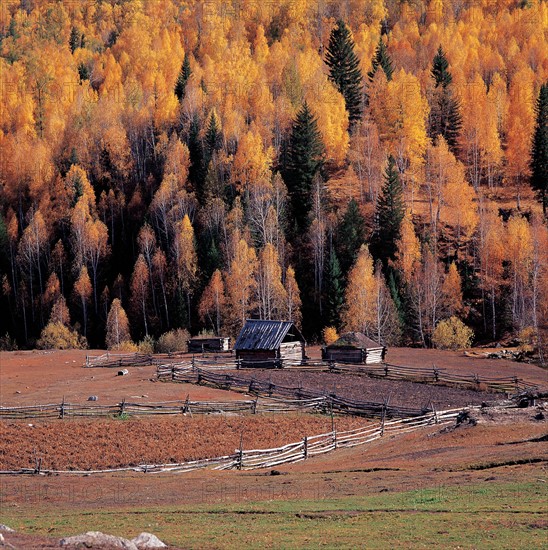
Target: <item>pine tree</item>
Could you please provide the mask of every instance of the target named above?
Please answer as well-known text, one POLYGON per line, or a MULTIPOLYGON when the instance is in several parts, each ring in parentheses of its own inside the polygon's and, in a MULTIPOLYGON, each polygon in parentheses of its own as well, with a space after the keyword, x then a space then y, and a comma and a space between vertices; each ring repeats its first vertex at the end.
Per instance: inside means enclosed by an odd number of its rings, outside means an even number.
POLYGON ((343 21, 339 20, 336 27, 331 32, 331 33, 325 61, 330 70, 330 79, 335 85, 337 89, 344 97, 346 109, 349 113, 350 131, 354 127, 356 122, 362 118, 363 110, 363 79, 359 64, 359 60, 354 51, 354 42, 349 29, 343 21))
POLYGON ((396 164, 394 158, 390 155, 387 168, 385 174, 385 181, 378 199, 376 207, 375 220, 376 227, 372 240, 372 247, 375 257, 381 260, 385 270, 388 265, 388 260, 392 261, 395 259, 397 250, 397 242, 401 236, 401 227, 405 214, 405 204, 403 196, 403 189, 396 164))
POLYGON ((204 167, 206 170, 213 154, 222 147, 222 137, 220 125, 215 110, 213 110, 210 116, 204 140, 204 167))
POLYGON ((546 217, 548 206, 548 81, 541 86, 535 109, 536 115, 536 122, 533 137, 531 160, 531 187, 538 192, 542 203, 544 216, 546 217))
POLYGON ((324 147, 316 119, 305 102, 293 122, 287 150, 287 155, 284 173, 284 178, 290 197, 297 231, 305 232, 309 224, 308 215, 312 208, 312 194, 313 180, 321 171, 324 161, 324 147))
POLYGON ((354 262, 362 244, 364 244, 366 239, 365 228, 365 220, 361 213, 357 202, 353 198, 349 203, 346 211, 337 228, 336 235, 336 247, 340 261, 340 265, 343 273, 347 273, 354 262))
POLYGON ((332 250, 328 261, 325 277, 325 297, 324 301, 325 307, 325 323, 329 326, 339 327, 340 323, 340 316, 344 300, 344 287, 342 273, 338 258, 334 250, 332 250))
POLYGON ((437 88, 441 86, 445 88, 452 83, 452 76, 448 70, 449 64, 446 58, 441 45, 440 45, 436 54, 433 60, 433 64, 431 74, 434 79, 436 83, 435 87, 437 88))
POLYGON ((182 102, 185 96, 187 83, 192 73, 189 60, 188 53, 185 52, 183 63, 175 85, 175 94, 180 103, 182 102))
POLYGON ((379 67, 381 67, 385 74, 388 81, 391 81, 394 70, 390 56, 389 56, 387 47, 381 37, 377 46, 372 62, 372 68, 368 75, 369 81, 372 82, 379 67))
POLYGON ((69 44, 71 52, 72 53, 74 53, 77 48, 81 47, 82 37, 81 33, 80 33, 76 27, 72 27, 69 39, 69 44))
POLYGON ((202 190, 205 177, 204 162, 204 154, 202 142, 200 138, 200 121, 197 113, 195 112, 190 124, 188 139, 188 145, 190 161, 190 165, 188 175, 188 179, 193 185, 195 190, 202 190))
POLYGON ((458 152, 458 141, 460 130, 462 126, 462 119, 460 113, 460 108, 458 100, 454 97, 451 86, 452 80, 452 76, 448 69, 449 65, 441 46, 440 46, 434 58, 431 73, 432 76, 435 81, 435 88, 431 100, 431 107, 429 119, 429 135, 434 141, 439 134, 444 137, 452 153, 456 155, 458 152))

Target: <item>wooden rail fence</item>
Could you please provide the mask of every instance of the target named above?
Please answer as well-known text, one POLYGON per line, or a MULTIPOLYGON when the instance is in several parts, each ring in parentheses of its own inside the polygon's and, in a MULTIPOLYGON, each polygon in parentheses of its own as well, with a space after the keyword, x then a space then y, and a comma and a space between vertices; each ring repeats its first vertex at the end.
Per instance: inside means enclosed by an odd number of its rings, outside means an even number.
MULTIPOLYGON (((227 470, 231 469, 248 470, 267 468, 300 461, 341 448, 364 445, 387 435, 394 436, 417 430, 428 426, 452 423, 464 409, 460 408, 438 412, 433 411, 419 417, 407 419, 387 420, 384 416, 377 426, 368 425, 355 429, 341 432, 334 430, 323 434, 308 436, 299 441, 275 448, 267 449, 244 450, 241 442, 233 454, 219 457, 178 463, 160 464, 143 464, 139 466, 100 470, 53 470, 43 469, 41 460, 37 459, 35 468, 22 468, 18 470, 0 471, 0 474, 11 475, 23 474, 62 475, 85 475, 132 471, 146 473, 176 472, 181 473, 207 468, 218 470, 227 470)), ((465 410, 477 409, 477 407, 470 407, 465 410)))
POLYGON ((182 360, 181 354, 172 354, 152 355, 135 353, 129 354, 117 354, 108 353, 98 356, 87 356, 85 367, 100 367, 115 368, 156 365, 161 366, 172 366, 185 369, 189 367, 211 371, 242 370, 260 368, 278 368, 286 370, 294 370, 358 375, 393 380, 400 380, 443 385, 458 386, 504 393, 517 393, 535 389, 539 387, 516 376, 500 377, 487 377, 476 373, 464 374, 456 374, 437 367, 412 367, 383 363, 370 365, 337 363, 333 361, 328 362, 307 360, 301 361, 285 361, 281 359, 266 361, 246 361, 239 359, 228 359, 222 356, 194 356, 190 359, 182 360))
POLYGON ((118 403, 106 405, 92 404, 78 404, 63 402, 59 404, 40 404, 27 406, 9 407, 0 407, 0 420, 45 419, 64 419, 82 417, 114 417, 156 415, 239 414, 283 413, 304 411, 325 412, 329 410, 329 399, 325 397, 294 399, 260 398, 258 395, 255 399, 220 402, 210 402, 185 400, 156 403, 137 403, 122 401, 118 403))
POLYGON ((430 407, 416 408, 390 405, 385 402, 376 402, 358 401, 340 397, 333 393, 326 394, 318 390, 307 388, 278 385, 268 381, 263 381, 252 378, 234 375, 230 373, 220 373, 187 365, 165 365, 157 367, 157 379, 163 381, 171 381, 204 385, 219 389, 245 392, 259 397, 268 398, 277 397, 282 398, 311 400, 312 399, 323 400, 323 406, 327 410, 343 414, 373 418, 379 418, 383 416, 404 418, 420 416, 432 410, 430 407))

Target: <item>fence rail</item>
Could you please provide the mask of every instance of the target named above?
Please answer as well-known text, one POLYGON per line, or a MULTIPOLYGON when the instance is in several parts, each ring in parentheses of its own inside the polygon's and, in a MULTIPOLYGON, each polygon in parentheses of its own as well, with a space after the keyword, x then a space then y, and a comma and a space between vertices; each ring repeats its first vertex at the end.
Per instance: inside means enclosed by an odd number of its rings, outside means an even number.
POLYGON ((63 402, 59 404, 43 404, 13 407, 0 407, 0 420, 47 419, 61 419, 81 417, 105 417, 163 415, 226 414, 243 414, 282 413, 305 411, 326 412, 329 408, 329 398, 324 396, 312 398, 292 399, 260 398, 258 395, 255 399, 220 402, 193 401, 189 400, 154 403, 137 403, 122 401, 118 403, 105 405, 93 404, 78 404, 63 402))
POLYGON ((367 425, 361 428, 340 432, 336 431, 305 437, 300 441, 291 443, 277 448, 248 450, 240 449, 235 450, 234 454, 213 458, 178 463, 160 464, 143 464, 138 466, 103 470, 54 470, 42 469, 40 459, 38 459, 35 468, 22 468, 18 470, 0 471, 0 474, 10 475, 25 474, 85 475, 132 471, 146 473, 160 473, 164 472, 183 473, 206 468, 217 470, 226 470, 230 469, 249 470, 274 467, 283 464, 298 462, 336 449, 364 445, 388 435, 394 436, 417 430, 423 427, 446 424, 454 421, 463 410, 477 409, 479 407, 469 407, 438 412, 434 411, 412 419, 387 420, 383 417, 378 426, 367 425))
MULTIPOLYGON (((502 393, 517 393, 525 391, 538 389, 538 385, 526 381, 516 376, 500 377, 488 377, 474 373, 468 375, 451 373, 443 369, 435 367, 429 368, 400 366, 387 363, 373 365, 353 364, 345 364, 333 362, 310 361, 296 362, 284 362, 277 360, 284 370, 293 370, 365 376, 389 380, 400 380, 487 390, 502 393)), ((169 367, 175 368, 182 374, 188 370, 197 369, 203 372, 242 370, 258 368, 271 368, 273 361, 259 362, 253 362, 253 367, 247 362, 239 360, 222 361, 198 359, 194 358, 180 363, 161 365, 157 373, 159 379, 169 379, 169 367)))
POLYGON ((333 393, 326 394, 321 391, 309 388, 285 386, 225 372, 221 373, 187 365, 164 365, 157 367, 157 380, 180 382, 209 386, 219 389, 245 392, 263 398, 273 398, 305 400, 318 400, 318 408, 344 414, 373 418, 378 418, 382 416, 403 418, 423 415, 433 409, 429 407, 418 408, 388 405, 384 402, 377 402, 357 401, 341 397, 333 393))
POLYGON ((184 359, 181 353, 153 355, 135 353, 129 354, 117 354, 108 353, 98 356, 87 356, 84 367, 109 367, 114 368, 155 365, 176 367, 180 369, 191 368, 212 371, 242 370, 260 368, 308 371, 313 372, 326 372, 367 376, 391 380, 401 380, 444 385, 453 385, 505 393, 517 393, 529 390, 536 390, 538 386, 516 376, 500 377, 487 377, 476 373, 464 374, 456 374, 437 367, 416 367, 397 365, 388 363, 370 364, 352 364, 309 360, 293 361, 280 359, 263 361, 248 361, 240 359, 229 359, 221 355, 205 355, 184 359))

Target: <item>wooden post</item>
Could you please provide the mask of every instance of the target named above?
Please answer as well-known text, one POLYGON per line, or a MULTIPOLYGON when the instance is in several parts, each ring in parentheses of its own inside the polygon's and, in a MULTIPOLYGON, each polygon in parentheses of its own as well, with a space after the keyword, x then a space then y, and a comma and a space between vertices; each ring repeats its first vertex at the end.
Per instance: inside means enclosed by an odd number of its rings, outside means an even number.
POLYGON ((241 471, 243 464, 243 430, 241 433, 239 450, 238 455, 237 469, 241 471))
POLYGON ((308 457, 308 438, 305 436, 303 439, 303 453, 304 459, 307 459, 308 457))
POLYGON ((388 375, 388 370, 389 372, 388 366, 385 362, 384 370, 386 378, 388 375))
POLYGON ((125 397, 120 404, 120 409, 119 416, 122 416, 124 414, 125 404, 125 397))
POLYGON ((439 422, 439 420, 436 409, 433 402, 431 400, 430 403, 434 416, 434 420, 437 425, 439 422))
POLYGON ((259 397, 259 395, 257 395, 256 398, 253 403, 252 410, 253 414, 256 414, 257 412, 257 405, 259 397))
POLYGON ((65 398, 63 395, 63 398, 60 410, 60 418, 63 419, 64 419, 65 413, 65 398))
POLYGON ((433 365, 434 379, 436 383, 439 382, 439 372, 436 366, 437 365, 433 365))
POLYGON ((41 469, 42 459, 41 457, 36 460, 35 471, 34 473, 36 474, 40 474, 41 473, 41 469))

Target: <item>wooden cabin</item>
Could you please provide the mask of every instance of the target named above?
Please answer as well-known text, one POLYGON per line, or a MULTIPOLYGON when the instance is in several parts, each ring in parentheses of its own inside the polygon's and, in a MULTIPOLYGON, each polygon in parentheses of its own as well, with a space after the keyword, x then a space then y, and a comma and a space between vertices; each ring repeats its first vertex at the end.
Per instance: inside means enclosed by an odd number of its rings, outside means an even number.
POLYGON ((236 358, 241 360, 246 366, 269 367, 275 366, 282 367, 284 361, 299 362, 305 359, 305 353, 306 343, 300 331, 291 321, 261 320, 247 320, 238 337, 234 346, 236 358))
POLYGON ((358 332, 350 332, 344 334, 336 341, 329 345, 322 348, 322 359, 325 361, 333 361, 343 363, 368 364, 383 363, 387 349, 366 336, 362 333, 358 332))
POLYGON ((193 353, 216 352, 230 352, 230 337, 196 337, 190 339, 188 342, 188 352, 193 353))

